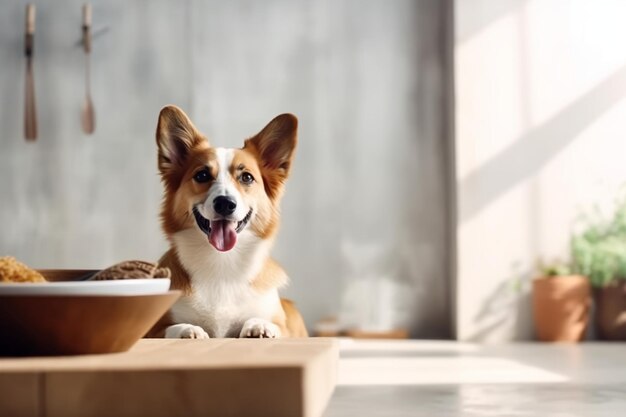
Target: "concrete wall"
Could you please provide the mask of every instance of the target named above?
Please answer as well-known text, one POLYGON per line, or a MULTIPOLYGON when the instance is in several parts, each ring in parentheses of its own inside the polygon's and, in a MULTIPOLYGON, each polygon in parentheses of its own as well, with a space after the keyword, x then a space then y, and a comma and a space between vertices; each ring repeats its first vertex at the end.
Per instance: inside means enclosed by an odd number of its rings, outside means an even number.
POLYGON ((357 257, 374 247, 379 258, 372 267, 408 285, 410 324, 415 336, 440 337, 449 335, 447 201, 447 108, 444 3, 435 1, 232 1, 111 1, 94 3, 94 30, 107 26, 110 30, 94 41, 92 82, 97 121, 96 135, 89 137, 80 132, 79 113, 83 97, 83 54, 75 44, 80 36, 80 1, 38 2, 35 68, 40 137, 34 145, 22 140, 23 72, 23 1, 0 0, 0 199, 0 254, 12 254, 36 267, 97 268, 128 258, 156 259, 166 246, 157 222, 161 191, 156 171, 154 132, 158 110, 170 102, 183 107, 217 146, 238 146, 278 113, 289 111, 300 116, 300 145, 283 206, 283 227, 274 253, 293 277, 287 293, 299 303, 310 325, 321 316, 338 313, 343 291, 355 277, 346 252, 357 252, 357 257))
POLYGON ((537 260, 567 259, 569 239, 576 216, 596 201, 605 206, 611 202, 626 179, 626 141, 626 51, 623 46, 626 30, 623 19, 626 14, 626 2, 615 0, 590 1, 560 0, 455 0, 456 154, 458 217, 457 335, 462 340, 493 341, 533 338, 529 294, 530 279, 537 274, 537 260))

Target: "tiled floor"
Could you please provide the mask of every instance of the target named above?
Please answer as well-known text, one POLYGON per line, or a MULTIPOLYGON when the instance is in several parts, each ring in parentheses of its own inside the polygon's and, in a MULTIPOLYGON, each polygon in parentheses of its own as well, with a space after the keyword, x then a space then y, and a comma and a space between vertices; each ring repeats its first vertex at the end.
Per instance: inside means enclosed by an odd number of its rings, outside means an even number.
POLYGON ((393 417, 397 416, 462 417, 497 416, 569 417, 626 416, 626 344, 610 343, 587 343, 575 345, 554 345, 533 343, 485 346, 449 342, 403 341, 394 342, 341 340, 341 354, 338 385, 323 417, 393 417))

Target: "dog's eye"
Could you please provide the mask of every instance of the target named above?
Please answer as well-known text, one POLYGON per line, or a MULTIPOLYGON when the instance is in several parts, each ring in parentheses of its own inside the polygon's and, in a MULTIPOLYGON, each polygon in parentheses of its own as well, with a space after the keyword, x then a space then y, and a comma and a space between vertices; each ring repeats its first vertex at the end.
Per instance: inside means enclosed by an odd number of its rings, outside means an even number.
POLYGON ((250 173, 246 172, 244 172, 240 177, 240 181, 244 184, 248 185, 253 183, 254 182, 254 178, 250 173))
POLYGON ((205 183, 209 181, 210 181, 211 177, 209 170, 205 168, 199 171, 195 174, 193 178, 196 182, 201 183, 205 183))

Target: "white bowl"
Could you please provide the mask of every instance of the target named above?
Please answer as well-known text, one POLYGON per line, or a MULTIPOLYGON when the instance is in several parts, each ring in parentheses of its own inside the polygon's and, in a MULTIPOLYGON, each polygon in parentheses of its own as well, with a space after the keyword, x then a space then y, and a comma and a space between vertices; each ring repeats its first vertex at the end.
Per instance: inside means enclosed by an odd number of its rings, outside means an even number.
POLYGON ((5 295, 61 295, 65 296, 70 295, 145 295, 160 294, 168 292, 170 285, 170 279, 162 278, 152 278, 150 279, 136 279, 101 281, 65 281, 41 283, 0 283, 0 296, 5 295))

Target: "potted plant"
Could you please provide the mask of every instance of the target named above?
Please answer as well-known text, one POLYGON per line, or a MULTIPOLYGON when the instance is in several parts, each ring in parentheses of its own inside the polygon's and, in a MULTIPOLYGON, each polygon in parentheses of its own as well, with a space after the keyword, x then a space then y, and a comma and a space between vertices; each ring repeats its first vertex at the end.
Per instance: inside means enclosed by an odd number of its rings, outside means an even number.
POLYGON ((589 322, 591 299, 591 288, 587 277, 574 274, 569 266, 561 263, 557 263, 541 267, 542 272, 541 277, 534 280, 532 286, 532 299, 533 315, 537 340, 549 342, 578 342, 584 338, 589 322))
POLYGON ((572 238, 572 254, 575 269, 580 273, 588 276, 593 287, 594 297, 596 304, 595 321, 597 334, 600 339, 611 340, 626 340, 626 198, 619 199, 612 216, 607 221, 600 216, 586 220, 584 229, 572 238))

